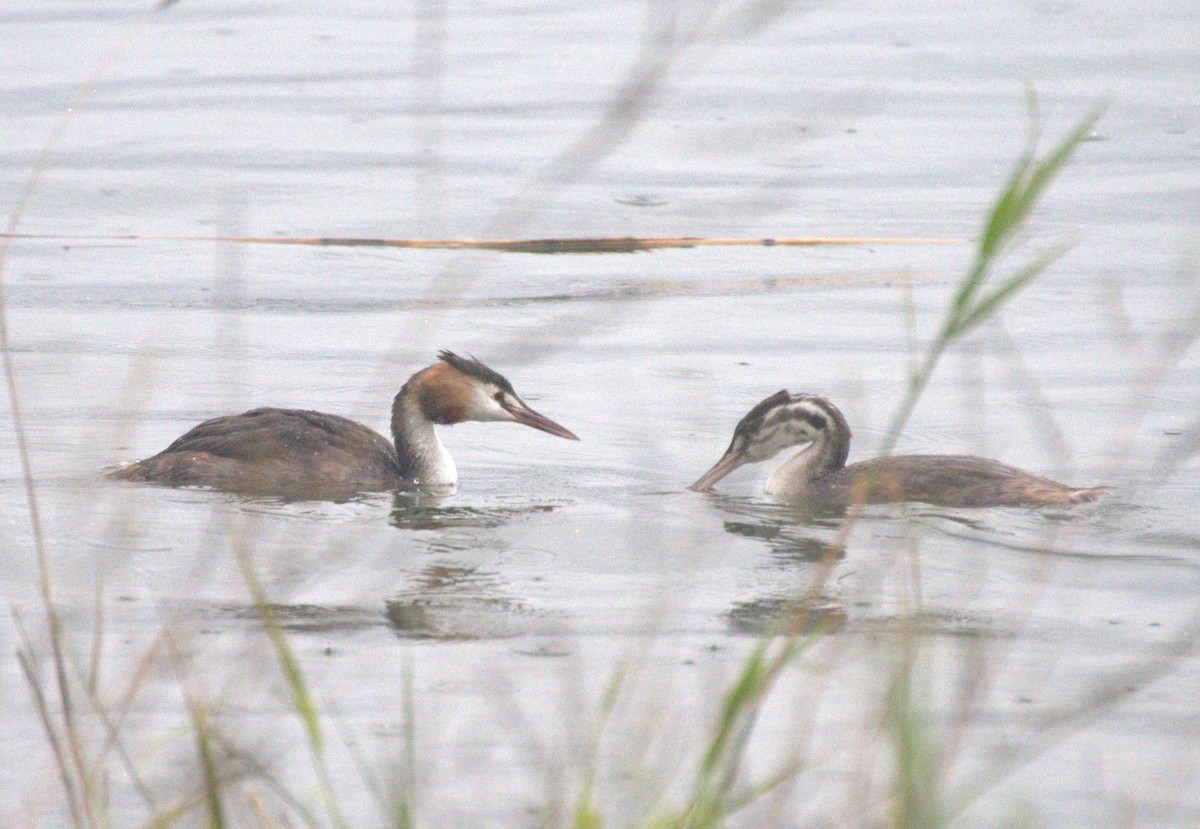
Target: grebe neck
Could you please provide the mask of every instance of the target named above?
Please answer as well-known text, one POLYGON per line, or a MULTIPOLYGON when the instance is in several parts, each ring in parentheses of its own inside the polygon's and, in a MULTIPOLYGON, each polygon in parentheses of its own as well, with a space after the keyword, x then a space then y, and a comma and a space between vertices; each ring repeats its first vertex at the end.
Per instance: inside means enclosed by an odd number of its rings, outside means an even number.
POLYGON ((418 394, 414 392, 414 383, 412 379, 400 390, 393 402, 391 428, 396 451, 399 473, 405 483, 426 486, 455 486, 457 479, 457 473, 454 461, 437 436, 432 422, 423 413, 418 394))
POLYGON ((770 495, 783 499, 795 499, 807 497, 814 482, 844 468, 848 457, 851 433, 838 411, 837 417, 831 418, 832 430, 822 433, 815 440, 776 469, 768 479, 765 490, 770 495))

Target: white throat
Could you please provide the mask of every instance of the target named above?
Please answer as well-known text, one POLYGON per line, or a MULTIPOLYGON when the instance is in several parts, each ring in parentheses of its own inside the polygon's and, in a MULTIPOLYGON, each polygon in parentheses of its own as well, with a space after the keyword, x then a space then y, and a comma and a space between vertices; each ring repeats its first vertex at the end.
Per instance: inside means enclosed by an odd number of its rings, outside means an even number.
POLYGON ((766 482, 765 491, 768 495, 784 500, 802 499, 806 494, 816 471, 812 468, 819 454, 815 443, 810 443, 774 470, 766 482))
POLYGON ((439 439, 433 425, 422 413, 416 400, 406 398, 401 401, 399 418, 393 419, 393 438, 395 442, 400 471, 408 483, 421 486, 452 487, 458 482, 456 466, 451 456, 439 439))

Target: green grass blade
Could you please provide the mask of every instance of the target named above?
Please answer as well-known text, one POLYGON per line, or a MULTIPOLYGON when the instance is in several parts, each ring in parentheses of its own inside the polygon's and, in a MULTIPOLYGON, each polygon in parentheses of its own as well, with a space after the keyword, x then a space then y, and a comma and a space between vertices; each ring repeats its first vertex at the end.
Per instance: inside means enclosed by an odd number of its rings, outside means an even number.
POLYGON ((573 815, 571 826, 575 829, 601 829, 603 823, 602 816, 596 808, 591 796, 585 792, 585 796, 580 797, 573 815))
POLYGON ((1024 215, 1025 196, 1031 169, 1035 163, 1032 149, 1026 149, 1019 158, 1004 189, 991 210, 979 246, 979 259, 985 261, 994 258, 1000 251, 1024 215))
POLYGON ((265 593, 244 551, 240 551, 237 557, 244 581, 266 630, 291 695, 292 705, 304 724, 310 743, 317 752, 322 751, 324 742, 318 712, 293 652, 272 612, 265 593))
POLYGON ((939 760, 927 717, 918 700, 920 696, 914 675, 913 654, 908 654, 897 669, 887 698, 887 721, 892 738, 896 769, 894 782, 893 825, 907 829, 937 829, 945 824, 940 787, 939 760))
POLYGON ((317 708, 294 653, 272 611, 265 592, 254 571, 247 551, 239 546, 236 550, 236 556, 245 582, 265 627, 291 695, 291 705, 306 729, 314 769, 318 779, 320 795, 331 824, 337 827, 344 827, 348 825, 335 798, 335 794, 324 758, 324 741, 317 708))
POLYGON ((980 240, 978 256, 984 262, 994 259, 1015 234, 1047 187, 1091 132, 1104 111, 1104 106, 1097 106, 1090 111, 1048 156, 1038 162, 1032 145, 1024 151, 1015 166, 1007 184, 993 207, 980 240))
POLYGON ((799 636, 786 639, 781 649, 774 653, 770 652, 771 638, 764 637, 745 660, 736 681, 726 694, 715 730, 697 773, 690 801, 678 815, 656 822, 653 826, 699 829, 722 826, 726 818, 773 788, 780 781, 773 779, 767 786, 753 786, 740 796, 733 794, 739 770, 763 700, 782 671, 813 639, 799 636))
POLYGON ((958 320, 952 334, 955 338, 963 336, 973 328, 993 315, 1018 292, 1063 255, 1073 246, 1069 243, 1064 243, 1051 250, 1044 253, 1028 263, 984 299, 978 302, 962 319, 958 320))
POLYGON ((979 289, 986 280, 990 270, 990 260, 979 255, 966 278, 962 282, 952 301, 941 330, 938 336, 940 340, 948 341, 954 337, 954 333, 962 318, 970 313, 971 303, 979 289))
POLYGON ((1102 105, 1093 108, 1046 158, 1034 164, 1023 192, 1020 207, 1019 220, 1027 215, 1049 184, 1058 174, 1092 131, 1105 110, 1102 105))
POLYGON ((190 712, 195 733, 204 785, 204 799, 208 809, 208 826, 212 829, 222 829, 226 825, 220 791, 221 783, 212 746, 212 741, 206 717, 202 708, 198 703, 189 702, 190 712))
POLYGON ((81 806, 79 802, 79 795, 63 743, 64 738, 59 732, 51 713, 51 706, 37 671, 32 642, 18 613, 14 612, 14 618, 21 644, 16 653, 17 660, 31 693, 36 713, 54 756, 55 765, 71 817, 72 826, 83 826, 81 806))
MULTIPOLYGON (((995 313, 1022 288, 1066 251, 1061 247, 1038 258, 1007 279, 982 300, 978 298, 1000 255, 1029 215, 1044 191, 1090 133, 1103 112, 1103 106, 1092 109, 1045 158, 1038 160, 1035 153, 1036 131, 1015 166, 987 218, 974 263, 960 284, 950 305, 938 336, 930 346, 924 362, 914 378, 908 397, 893 420, 887 445, 899 436, 892 431, 901 429, 944 351, 949 345, 995 313)), ((1036 103, 1031 108, 1036 112, 1036 103)))
POLYGON ((701 776, 710 777, 719 769, 727 755, 727 750, 734 734, 750 709, 754 706, 763 688, 766 677, 766 640, 759 643, 744 665, 736 683, 726 695, 719 724, 701 765, 701 776))

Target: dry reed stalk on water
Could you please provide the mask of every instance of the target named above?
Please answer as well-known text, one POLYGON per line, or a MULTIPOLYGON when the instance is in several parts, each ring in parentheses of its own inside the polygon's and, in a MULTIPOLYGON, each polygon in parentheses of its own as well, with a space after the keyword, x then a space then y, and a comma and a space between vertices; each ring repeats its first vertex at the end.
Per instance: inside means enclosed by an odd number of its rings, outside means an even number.
POLYGON ((703 247, 808 247, 876 245, 938 245, 961 244, 967 240, 948 238, 852 236, 848 237, 752 237, 732 238, 710 237, 599 237, 521 239, 441 239, 399 238, 210 236, 125 234, 106 235, 38 234, 6 233, 0 237, 8 239, 71 241, 125 241, 156 242, 160 241, 329 247, 364 247, 447 250, 486 250, 503 252, 548 254, 627 253, 666 249, 685 249, 703 247))

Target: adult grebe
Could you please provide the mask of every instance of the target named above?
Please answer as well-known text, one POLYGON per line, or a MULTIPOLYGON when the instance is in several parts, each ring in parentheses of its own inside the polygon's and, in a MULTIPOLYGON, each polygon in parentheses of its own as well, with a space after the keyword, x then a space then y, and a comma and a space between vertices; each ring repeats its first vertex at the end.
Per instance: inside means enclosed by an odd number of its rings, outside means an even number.
POLYGON ((831 402, 813 394, 791 394, 784 389, 758 403, 736 426, 731 444, 721 459, 689 488, 704 492, 740 465, 768 460, 789 446, 809 444, 772 473, 766 485, 767 493, 789 503, 815 502, 835 505, 913 501, 958 507, 1073 505, 1094 500, 1107 491, 1107 487, 1073 488, 982 457, 955 455, 905 455, 879 458, 845 466, 852 432, 844 416, 831 402))
POLYGON ((314 411, 264 408, 203 421, 153 457, 116 468, 109 473, 112 478, 177 486, 198 485, 233 491, 283 495, 307 493, 369 491, 419 487, 452 488, 458 478, 454 462, 434 432, 434 424, 448 425, 466 421, 513 421, 571 440, 580 440, 572 432, 528 407, 517 395, 508 380, 479 361, 442 350, 438 362, 412 375, 393 400, 391 424, 394 445, 375 431, 346 418, 314 411))

